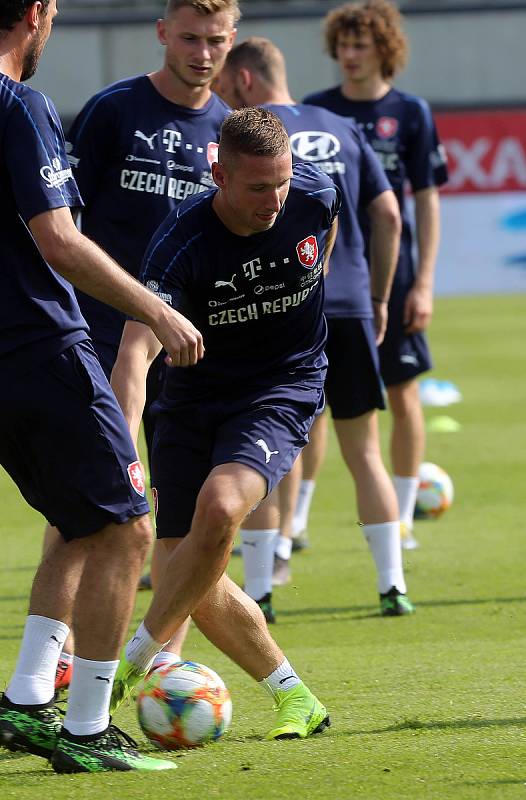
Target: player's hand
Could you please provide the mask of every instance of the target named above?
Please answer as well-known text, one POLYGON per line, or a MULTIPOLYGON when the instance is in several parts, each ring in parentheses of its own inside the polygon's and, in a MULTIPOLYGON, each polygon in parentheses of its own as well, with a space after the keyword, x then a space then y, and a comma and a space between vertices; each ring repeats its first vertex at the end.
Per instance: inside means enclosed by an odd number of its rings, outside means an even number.
POLYGON ((408 334, 420 332, 426 330, 430 323, 433 312, 433 297, 432 290, 414 285, 407 295, 404 310, 404 317, 403 321, 405 330, 408 334))
POLYGON ((205 352, 202 335, 188 319, 170 307, 166 306, 166 313, 154 329, 155 334, 164 347, 167 353, 165 361, 169 367, 185 367, 194 365, 203 358, 205 352))
POLYGON ((374 321, 376 337, 376 345, 380 346, 384 339, 387 326, 388 314, 388 306, 386 302, 381 303, 373 301, 374 321))

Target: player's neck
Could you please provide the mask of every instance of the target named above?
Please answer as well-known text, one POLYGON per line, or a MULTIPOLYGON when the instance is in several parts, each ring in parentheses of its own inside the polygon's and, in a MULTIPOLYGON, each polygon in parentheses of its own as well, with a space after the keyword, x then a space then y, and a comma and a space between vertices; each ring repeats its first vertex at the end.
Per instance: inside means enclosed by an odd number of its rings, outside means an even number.
POLYGON ((20 81, 22 70, 21 61, 17 58, 15 53, 11 50, 10 52, 0 53, 0 72, 12 79, 16 81, 20 81))
POLYGON ((165 67, 154 73, 150 73, 148 76, 154 87, 164 98, 173 103, 187 108, 196 109, 202 108, 208 101, 211 95, 210 85, 202 86, 190 86, 184 83, 174 75, 171 71, 165 67))
POLYGON ((290 95, 287 90, 282 90, 277 89, 269 91, 263 102, 266 104, 279 105, 285 105, 289 106, 297 104, 290 95))
POLYGON ((379 100, 387 94, 392 86, 379 75, 375 75, 363 81, 347 81, 342 84, 341 89, 343 96, 351 100, 364 101, 379 100))

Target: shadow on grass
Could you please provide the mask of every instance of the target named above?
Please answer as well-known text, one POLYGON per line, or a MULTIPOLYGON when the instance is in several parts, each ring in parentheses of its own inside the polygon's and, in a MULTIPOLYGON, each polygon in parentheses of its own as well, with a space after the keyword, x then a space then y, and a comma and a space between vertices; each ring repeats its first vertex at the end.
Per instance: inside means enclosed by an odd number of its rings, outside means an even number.
MULTIPOLYGON (((381 619, 376 606, 372 605, 356 605, 337 607, 308 607, 293 609, 279 609, 279 598, 275 604, 280 621, 288 618, 291 623, 295 617, 309 616, 317 618, 315 623, 335 621, 333 620, 349 618, 357 620, 375 618, 381 619), (326 620, 319 618, 328 616, 331 618, 326 620)), ((450 600, 446 599, 426 600, 419 600, 415 601, 416 608, 426 608, 460 606, 469 606, 517 603, 526 603, 526 595, 517 597, 507 597, 460 599, 450 600)))
POLYGON ((424 721, 417 718, 413 719, 407 719, 397 724, 377 729, 367 730, 353 731, 351 735, 376 735, 388 733, 394 733, 406 731, 418 731, 476 729, 480 729, 492 727, 523 727, 526 723, 526 717, 518 717, 514 718, 486 719, 475 718, 432 721, 424 721))
POLYGON ((475 781, 455 782, 455 786, 469 786, 473 787, 488 786, 515 785, 526 785, 526 773, 525 777, 521 779, 505 779, 485 781, 475 781))

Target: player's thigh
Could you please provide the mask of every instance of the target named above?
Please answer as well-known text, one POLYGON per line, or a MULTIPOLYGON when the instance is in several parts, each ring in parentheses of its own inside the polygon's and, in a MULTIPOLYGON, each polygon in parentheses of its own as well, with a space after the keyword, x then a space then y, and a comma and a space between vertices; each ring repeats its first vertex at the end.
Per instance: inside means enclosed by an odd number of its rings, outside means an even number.
POLYGON ((157 416, 153 443, 151 464, 152 490, 156 520, 157 539, 181 539, 189 533, 198 495, 213 466, 211 459, 214 435, 213 423, 202 408, 198 411, 193 407, 162 412, 157 416))
POLYGON ((302 385, 292 389, 290 395, 270 400, 263 395, 260 402, 254 402, 225 419, 218 429, 212 458, 214 466, 233 462, 242 464, 254 470, 265 479, 267 496, 290 470, 303 447, 307 444, 309 432, 314 420, 323 408, 324 402, 323 390, 319 387, 302 385))
POLYGON ((335 318, 328 320, 328 338, 326 349, 329 364, 325 386, 327 400, 333 419, 350 419, 359 417, 374 409, 385 409, 373 321, 369 319, 335 318))
POLYGON ((69 348, 17 382, 17 388, 2 395, 0 458, 27 501, 57 527, 66 540, 95 533, 111 523, 121 523, 146 513, 148 508, 142 471, 124 419, 90 343, 86 341, 69 348))

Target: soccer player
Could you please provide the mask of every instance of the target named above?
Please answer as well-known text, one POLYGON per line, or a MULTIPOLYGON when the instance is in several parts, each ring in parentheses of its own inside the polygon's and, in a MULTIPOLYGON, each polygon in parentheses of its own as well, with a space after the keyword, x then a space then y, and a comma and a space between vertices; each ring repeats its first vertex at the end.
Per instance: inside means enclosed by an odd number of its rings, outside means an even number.
MULTIPOLYGON (((229 103, 243 106, 264 104, 281 118, 290 136, 295 161, 310 161, 331 176, 340 189, 343 200, 338 234, 325 284, 326 296, 324 308, 328 323, 327 353, 329 364, 325 387, 342 455, 354 479, 362 529, 375 563, 381 613, 389 617, 409 613, 414 609, 407 596, 401 556, 399 512, 395 493, 382 459, 378 431, 377 409, 384 407, 376 344, 383 339, 386 321, 386 306, 399 248, 400 222, 396 198, 374 153, 356 126, 324 109, 294 103, 288 90, 285 61, 282 52, 268 39, 253 37, 232 48, 218 82, 218 90, 229 103), (364 244, 359 222, 360 213, 369 219, 371 228, 371 277, 364 254, 364 244)), ((274 532, 271 524, 265 524, 265 510, 263 506, 245 523, 241 538, 245 565, 245 587, 249 594, 252 585, 260 592, 263 568, 268 562, 264 554, 265 540, 274 532)), ((274 572, 274 584, 288 580, 292 540, 288 538, 288 550, 280 540, 274 572)), ((276 515, 269 509, 271 523, 276 515)), ((324 423, 317 419, 314 428, 324 423)))
POLYGON ((0 402, 0 461, 29 503, 60 529, 62 535, 42 560, 34 580, 17 666, 0 700, 0 744, 11 750, 24 750, 49 759, 57 772, 169 769, 175 764, 141 756, 131 739, 109 723, 109 703, 118 654, 133 609, 135 586, 151 537, 143 472, 124 420, 93 349, 71 283, 125 313, 136 315, 152 328, 174 365, 194 365, 203 355, 202 337, 190 322, 154 296, 76 229, 70 210, 82 203, 67 160, 63 134, 56 110, 48 98, 23 84, 35 71, 57 12, 55 0, 12 0, 0 7, 0 356, 3 381, 0 402), (53 704, 55 675, 60 651, 72 624, 76 632, 77 654, 64 722, 53 704))
POLYGON ((432 318, 434 270, 439 240, 439 197, 437 188, 448 179, 444 150, 440 144, 428 104, 422 99, 393 88, 392 79, 405 63, 407 55, 407 43, 400 14, 394 4, 386 0, 368 0, 360 3, 344 5, 328 13, 325 25, 325 43, 330 56, 337 61, 343 76, 342 85, 307 96, 305 101, 356 121, 378 155, 398 199, 402 217, 402 232, 400 254, 390 299, 387 332, 380 349, 381 374, 387 389, 388 403, 392 416, 392 432, 390 449, 394 484, 399 503, 401 519, 406 535, 403 545, 409 548, 417 545, 412 533, 414 508, 418 486, 418 470, 423 457, 425 442, 424 420, 416 377, 432 367, 425 332, 432 318), (416 264, 412 256, 413 239, 404 188, 407 181, 414 192, 417 254, 416 264))
MULTIPOLYGON (((122 80, 104 89, 89 100, 74 122, 68 134, 71 165, 85 205, 81 217, 81 230, 98 244, 131 274, 137 277, 145 250, 155 231, 168 214, 187 196, 208 190, 212 184, 210 165, 215 158, 220 126, 230 109, 210 90, 211 82, 220 70, 234 39, 239 12, 237 0, 167 0, 164 18, 157 23, 158 39, 164 47, 164 62, 160 69, 152 73, 122 80)), ((125 318, 123 314, 85 294, 78 293, 81 310, 90 327, 95 349, 108 379, 116 358, 125 318)), ((160 390, 164 373, 162 353, 149 372, 145 413, 143 419, 148 454, 151 448, 155 420, 149 411, 160 390)), ((68 655, 64 652, 60 668, 67 668, 68 655)), ((184 628, 176 647, 180 651, 184 638, 184 628)), ((68 672, 57 684, 64 685, 68 679, 68 672)))
MULTIPOLYGON (((206 637, 267 689, 278 708, 278 719, 266 738, 303 738, 324 729, 329 723, 326 709, 305 686, 271 637, 260 607, 224 574, 234 536, 241 522, 290 469, 307 438, 312 421, 323 405, 325 322, 323 316, 323 270, 334 235, 339 204, 338 189, 320 172, 301 166, 293 172, 288 136, 279 119, 267 110, 249 109, 233 113, 223 122, 217 162, 211 166, 216 189, 183 202, 156 232, 144 259, 142 281, 175 308, 184 308, 190 319, 202 328, 207 353, 197 368, 169 371, 159 402, 152 458, 152 477, 157 499, 157 535, 163 550, 165 567, 147 614, 125 650, 114 687, 112 709, 116 707, 147 672, 155 655, 189 614, 206 637)), ((145 324, 128 321, 111 380, 133 435, 137 435, 142 410, 146 369, 160 348, 145 324)))

